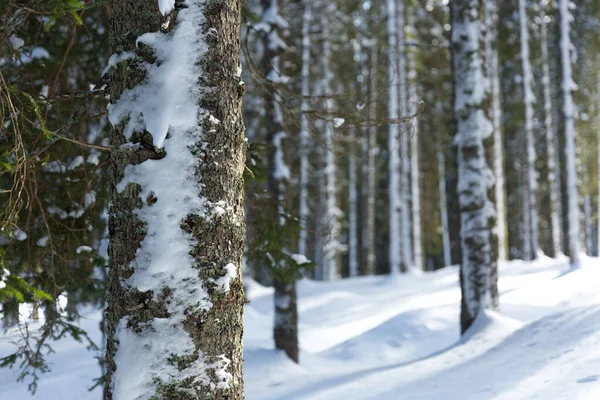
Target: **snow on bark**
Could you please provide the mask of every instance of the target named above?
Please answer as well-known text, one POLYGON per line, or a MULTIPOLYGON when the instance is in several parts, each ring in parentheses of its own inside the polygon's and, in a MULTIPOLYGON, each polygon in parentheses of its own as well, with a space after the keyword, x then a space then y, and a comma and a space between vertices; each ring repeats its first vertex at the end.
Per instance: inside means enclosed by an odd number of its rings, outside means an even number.
MULTIPOLYGON (((418 118, 414 117, 412 121, 410 158, 411 185, 412 207, 412 240, 414 251, 414 267, 420 270, 424 270, 425 266, 423 261, 421 237, 420 196, 420 191, 419 142, 419 131, 418 118)), ((409 89, 409 115, 416 115, 419 101, 417 94, 417 77, 415 56, 414 51, 407 52, 409 89)), ((411 9, 408 16, 408 26, 411 31, 415 31, 414 11, 411 9)))
MULTIPOLYGON (((325 218, 326 228, 323 247, 323 280, 334 280, 338 278, 338 273, 339 251, 341 247, 339 240, 339 217, 341 212, 337 206, 336 185, 336 167, 334 141, 333 140, 334 130, 333 121, 329 119, 325 121, 323 130, 325 149, 325 218)), ((331 70, 331 46, 329 25, 330 21, 328 17, 331 13, 334 4, 325 2, 326 10, 323 11, 321 24, 323 39, 322 70, 323 68, 322 94, 326 98, 325 105, 327 115, 331 115, 333 110, 332 87, 333 74, 331 70)))
POLYGON ((574 123, 574 107, 572 93, 576 88, 572 75, 571 54, 572 45, 570 37, 570 24, 573 18, 569 10, 569 0, 559 0, 558 4, 560 21, 560 49, 561 55, 562 77, 561 83, 563 99, 564 129, 566 165, 566 181, 568 208, 568 236, 569 252, 572 267, 578 267, 580 262, 579 258, 581 249, 580 234, 578 181, 577 172, 576 143, 576 135, 574 123))
POLYGON ((390 120, 388 138, 388 148, 389 158, 388 162, 389 174, 388 180, 389 230, 389 261, 391 274, 398 274, 401 270, 401 261, 402 249, 400 245, 400 233, 401 203, 399 185, 400 160, 399 157, 399 128, 397 124, 392 121, 399 117, 398 90, 399 83, 397 69, 398 52, 397 41, 396 0, 387 0, 387 23, 388 45, 388 119, 390 120))
MULTIPOLYGON (((167 32, 152 29, 148 24, 158 22, 157 14, 146 20, 136 13, 140 4, 116 1, 112 36, 118 38, 126 31, 152 30, 125 44, 133 50, 145 49, 137 57, 146 58, 148 49, 157 62, 138 63, 143 69, 130 67, 131 58, 126 58, 127 67, 119 66, 110 73, 121 74, 127 69, 127 78, 111 80, 112 102, 109 108, 109 119, 115 128, 111 138, 112 144, 128 150, 112 154, 116 179, 110 215, 110 278, 107 314, 107 377, 105 400, 168 398, 207 392, 214 399, 240 399, 243 394, 241 375, 241 317, 243 301, 240 266, 243 249, 242 195, 243 147, 234 147, 243 137, 240 100, 235 88, 240 83, 234 68, 239 68, 239 54, 225 52, 207 37, 206 26, 225 43, 238 47, 239 7, 236 3, 227 4, 229 17, 223 17, 223 10, 211 10, 210 17, 204 1, 195 1, 179 12, 171 30, 167 32), (205 108, 199 104, 214 93, 228 105, 226 109, 217 107, 205 108), (205 59, 220 58, 227 75, 209 70, 205 59), (210 243, 216 240, 215 233, 230 245, 216 253, 210 243), (231 150, 225 159, 219 153, 219 146, 230 146, 231 150), (226 333, 215 326, 215 319, 226 328, 226 333), (215 179, 228 190, 215 187, 215 179), (215 14, 222 23, 215 27, 215 14), (198 336, 198 326, 202 326, 203 336, 198 336)), ((148 10, 148 15, 159 12, 155 3, 148 10)), ((173 5, 161 2, 162 13, 173 5)))
POLYGON ((495 208, 487 195, 494 183, 494 177, 486 162, 485 142, 493 134, 493 125, 489 118, 488 101, 489 95, 484 57, 484 45, 485 25, 479 0, 455 0, 452 4, 452 29, 453 71, 455 86, 454 112, 457 123, 457 132, 454 143, 458 146, 458 190, 461 222, 461 237, 462 261, 460 270, 462 298, 461 305, 461 328, 463 332, 470 326, 478 315, 486 309, 495 309, 498 305, 497 276, 497 260, 495 252, 495 208))
POLYGON ((529 260, 537 259, 539 247, 538 219, 536 193, 537 189, 537 182, 535 164, 536 160, 535 143, 533 128, 533 121, 534 115, 533 104, 535 100, 532 88, 533 78, 531 69, 529 45, 528 21, 526 4, 526 0, 519 0, 520 46, 523 77, 522 81, 523 85, 525 113, 525 123, 524 127, 527 147, 527 161, 526 165, 527 173, 527 187, 528 197, 526 202, 527 206, 525 209, 529 212, 529 229, 530 236, 525 239, 531 242, 531 251, 529 260))
POLYGON ((300 163, 299 186, 299 221, 300 227, 298 247, 299 254, 306 256, 307 250, 307 222, 309 214, 308 204, 309 154, 309 149, 308 147, 310 138, 308 117, 309 107, 308 98, 310 95, 310 51, 311 43, 310 30, 312 18, 310 0, 305 0, 303 5, 304 9, 302 21, 302 58, 301 81, 301 91, 302 97, 300 131, 299 137, 300 141, 300 163))
POLYGON ((560 186, 557 181, 558 171, 557 154, 555 145, 556 137, 556 133, 553 122, 552 113, 552 99, 550 81, 550 75, 548 47, 548 25, 550 17, 546 15, 544 5, 539 5, 540 15, 540 41, 542 64, 542 81, 544 101, 544 120, 546 151, 548 174, 550 205, 551 234, 552 238, 552 256, 557 257, 562 251, 561 243, 562 233, 562 229, 559 217, 559 202, 560 186))
MULTIPOLYGON (((402 261, 401 268, 404 273, 413 266, 413 257, 411 231, 410 188, 410 150, 409 123, 404 122, 400 124, 400 149, 401 165, 400 188, 401 220, 402 225, 400 241, 402 245, 402 261)), ((397 10, 398 60, 399 89, 400 115, 405 118, 409 113, 409 93, 407 79, 407 59, 405 29, 405 0, 397 0, 397 10)))
POLYGON ((497 215, 498 261, 507 261, 506 249, 507 247, 506 230, 505 195, 504 190, 504 168, 502 134, 502 118, 501 97, 498 52, 495 47, 497 41, 498 23, 497 6, 495 0, 485 0, 484 9, 487 28, 488 29, 485 42, 486 52, 486 58, 491 90, 492 102, 492 122, 494 131, 493 134, 494 173, 496 181, 495 188, 495 203, 497 215))

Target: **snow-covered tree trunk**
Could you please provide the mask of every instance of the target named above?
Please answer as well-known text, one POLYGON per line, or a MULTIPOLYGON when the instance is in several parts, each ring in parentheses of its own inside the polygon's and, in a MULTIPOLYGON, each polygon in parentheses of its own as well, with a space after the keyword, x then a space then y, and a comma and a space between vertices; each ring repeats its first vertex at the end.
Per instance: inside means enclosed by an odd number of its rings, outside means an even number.
MULTIPOLYGON (((280 14, 278 0, 263 0, 263 14, 259 28, 264 32, 264 44, 263 63, 266 74, 267 85, 264 92, 266 139, 270 146, 268 157, 268 189, 271 201, 272 215, 276 215, 282 228, 285 223, 285 197, 290 178, 290 171, 287 165, 283 142, 287 135, 284 129, 284 122, 279 91, 279 86, 286 83, 288 79, 282 72, 280 68, 280 56, 287 48, 279 34, 280 30, 288 28, 288 24, 280 14)), ((298 362, 299 353, 298 346, 298 324, 295 275, 294 267, 284 260, 275 260, 277 271, 274 276, 273 282, 274 292, 274 335, 275 347, 284 351, 291 360, 298 362), (285 269, 290 269, 290 273, 281 273, 285 269)), ((289 251, 283 247, 282 252, 289 251)))
POLYGON ((526 137, 527 151, 527 161, 526 165, 527 173, 527 188, 528 196, 525 209, 529 214, 529 229, 530 236, 525 239, 531 242, 531 251, 529 260, 537 259, 539 244, 538 220, 536 195, 537 185, 537 181, 535 165, 536 160, 535 143, 533 128, 533 108, 534 96, 532 88, 533 78, 530 60, 528 22, 526 0, 519 0, 518 6, 519 10, 521 60, 523 76, 522 82, 523 86, 525 113, 525 118, 524 131, 526 137))
POLYGON ((560 26, 560 43, 562 78, 561 83, 563 99, 562 109, 563 113, 564 121, 566 184, 568 207, 568 235, 569 253, 572 267, 578 267, 581 248, 580 236, 579 205, 579 200, 577 170, 575 127, 574 124, 574 107, 572 93, 576 86, 573 80, 571 60, 571 51, 572 45, 570 37, 570 23, 572 20, 572 16, 569 10, 569 0, 559 0, 558 4, 559 8, 560 26))
MULTIPOLYGON (((400 185, 401 217, 402 228, 400 241, 402 245, 402 262, 401 267, 403 272, 406 272, 409 268, 413 266, 413 259, 411 229, 410 188, 410 142, 409 131, 410 123, 404 122, 400 124, 400 146, 401 168, 400 185)), ((401 117, 407 117, 409 113, 409 94, 407 78, 407 60, 405 28, 405 0, 397 0, 397 12, 398 58, 399 93, 400 113, 401 117)))
POLYGON ((486 58, 492 98, 492 103, 493 145, 494 162, 493 165, 495 180, 495 202, 497 217, 498 260, 504 262, 507 258, 506 220, 505 203, 504 180, 504 161, 502 135, 502 114, 501 101, 500 78, 498 55, 496 47, 498 30, 497 26, 498 22, 498 14, 496 0, 485 0, 484 8, 486 16, 485 18, 488 31, 486 37, 486 58))
POLYGON ((312 16, 310 0, 304 0, 303 5, 304 9, 302 21, 302 58, 301 81, 301 90, 302 97, 300 131, 300 164, 299 187, 299 217, 300 227, 298 247, 298 253, 305 256, 307 255, 307 222, 309 215, 308 201, 309 157, 309 141, 310 139, 308 114, 309 108, 308 98, 310 95, 310 55, 311 42, 310 31, 312 16))
POLYGON ((391 274, 398 274, 401 270, 401 260, 402 250, 400 244, 400 233, 401 203, 399 185, 400 160, 399 155, 399 127, 394 121, 399 117, 398 92, 398 87, 399 83, 397 69, 398 52, 397 41, 396 0, 387 0, 386 4, 387 8, 388 59, 388 100, 387 111, 389 120, 388 147, 389 158, 388 162, 389 174, 388 178, 389 232, 389 262, 391 274))
POLYGON ((458 148, 458 190, 461 224, 461 236, 462 258, 460 272, 462 297, 461 306, 461 331, 465 332, 484 309, 497 309, 498 303, 496 243, 495 232, 495 209, 488 196, 494 182, 493 175, 487 165, 486 150, 487 143, 493 132, 493 125, 489 117, 489 94, 487 90, 484 51, 485 24, 481 0, 453 0, 451 14, 454 88, 455 92, 454 109, 457 126, 455 141, 458 148))
POLYGON ((358 215, 357 204, 357 188, 356 173, 357 167, 356 163, 355 144, 356 138, 355 131, 355 127, 351 126, 349 131, 348 144, 348 207, 349 236, 348 245, 349 276, 354 277, 358 276, 358 223, 357 219, 358 215))
MULTIPOLYGON (((414 252, 413 253, 414 257, 413 262, 414 267, 420 270, 424 270, 423 253, 421 238, 420 176, 419 155, 419 123, 418 118, 413 118, 410 133, 411 144, 410 155, 411 188, 412 210, 412 240, 414 252)), ((417 87, 416 56, 414 53, 415 49, 413 47, 412 51, 407 51, 409 90, 409 114, 414 116, 417 112, 419 100, 417 93, 417 87)), ((408 13, 408 26, 411 30, 411 32, 415 32, 415 23, 414 10, 411 8, 408 13)))
POLYGON ((227 0, 215 4, 208 1, 191 1, 176 14, 170 1, 112 0, 111 46, 117 61, 111 71, 109 118, 114 127, 110 134, 111 145, 118 149, 110 153, 113 179, 109 220, 109 271, 105 400, 156 399, 243 399, 242 358, 242 324, 243 296, 241 266, 244 244, 243 201, 243 181, 245 142, 241 108, 240 21, 241 1, 227 0))
POLYGON ((556 139, 556 134, 553 122, 552 113, 552 101, 550 81, 550 74, 548 48, 548 32, 547 25, 548 23, 544 5, 540 5, 540 40, 542 64, 542 81, 544 101, 544 119, 546 150, 549 189, 550 205, 551 234, 552 238, 552 256, 556 256, 562 252, 561 240, 562 232, 559 216, 559 201, 560 187, 557 182, 558 173, 557 168, 558 165, 555 145, 556 139))
POLYGON ((339 239, 339 217, 340 211, 337 205, 336 186, 336 169, 335 151, 333 138, 334 128, 331 118, 333 110, 332 86, 333 74, 331 68, 330 22, 329 17, 334 6, 332 3, 325 2, 325 8, 322 12, 321 22, 322 26, 323 43, 322 64, 323 77, 322 86, 322 95, 326 98, 325 106, 329 121, 325 121, 323 134, 325 147, 325 220, 326 226, 323 249, 323 280, 334 280, 338 278, 339 253, 340 246, 339 239))
POLYGON ((375 217, 376 175, 375 158, 378 153, 377 140, 377 132, 378 128, 374 122, 377 118, 377 74, 378 56, 377 41, 373 40, 369 43, 371 47, 369 77, 369 119, 371 123, 368 129, 367 177, 367 206, 366 218, 365 237, 363 241, 366 255, 366 264, 364 269, 365 275, 373 275, 376 271, 375 238, 375 217))

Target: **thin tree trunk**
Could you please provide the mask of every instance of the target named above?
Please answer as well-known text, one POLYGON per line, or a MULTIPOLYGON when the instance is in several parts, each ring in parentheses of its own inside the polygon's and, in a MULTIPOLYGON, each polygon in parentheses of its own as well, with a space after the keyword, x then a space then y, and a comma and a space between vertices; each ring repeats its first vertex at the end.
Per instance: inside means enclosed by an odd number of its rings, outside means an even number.
POLYGON ((401 203, 399 185, 400 160, 399 157, 399 134, 398 125, 394 121, 399 117, 398 100, 398 72, 396 67, 398 58, 397 37, 396 4, 396 0, 387 0, 387 23, 388 45, 388 119, 390 120, 388 138, 388 151, 389 155, 388 166, 389 170, 388 183, 388 195, 389 213, 388 217, 389 225, 389 262, 391 274, 398 274, 401 270, 401 260, 402 250, 400 244, 400 233, 401 203))
POLYGON ((302 32, 302 65, 301 74, 302 96, 300 136, 300 169, 299 184, 300 188, 299 199, 299 217, 300 227, 298 247, 298 253, 305 256, 307 255, 307 222, 309 214, 308 201, 308 194, 309 152, 308 143, 310 139, 308 114, 309 110, 308 98, 310 94, 310 50, 311 44, 310 29, 312 17, 311 11, 310 0, 304 0, 304 5, 302 32))
POLYGON ((495 209, 489 198, 489 193, 493 185, 493 175, 487 165, 486 154, 486 146, 493 132, 493 125, 490 120, 488 106, 489 93, 485 89, 486 73, 483 42, 485 31, 484 17, 482 13, 481 0, 453 0, 451 9, 453 73, 455 94, 454 106, 457 129, 455 142, 458 147, 458 190, 461 221, 461 236, 462 260, 460 272, 462 297, 461 304, 461 331, 465 332, 472 324, 477 316, 486 309, 496 309, 498 305, 496 241, 494 230, 495 209))
POLYGON ((358 214, 357 207, 356 157, 355 143, 356 139, 355 131, 355 127, 350 127, 348 142, 348 167, 349 171, 348 184, 348 198, 349 234, 348 248, 349 264, 349 276, 354 277, 358 276, 358 233, 357 218, 358 214))
MULTIPOLYGON (((400 125, 401 130, 400 135, 400 148, 401 166, 400 189, 401 215, 402 230, 401 233, 402 255, 403 261, 401 267, 403 272, 407 272, 414 264, 412 248, 411 225, 411 213, 409 202, 411 196, 410 191, 410 152, 409 123, 403 122, 400 125)), ((400 115, 405 118, 409 113, 409 93, 407 79, 407 59, 405 29, 405 0, 397 0, 397 24, 398 46, 398 63, 399 89, 400 115)))
POLYGON ((323 79, 323 95, 327 98, 325 101, 325 107, 328 118, 324 125, 325 161, 325 178, 326 216, 327 230, 325 233, 325 243, 323 247, 324 257, 324 264, 323 279, 331 281, 337 279, 339 275, 339 251, 340 247, 339 240, 339 211, 337 203, 336 188, 336 176, 337 170, 335 156, 335 151, 333 138, 334 132, 333 122, 331 121, 333 110, 332 86, 333 74, 331 70, 331 42, 329 26, 330 22, 328 17, 332 10, 334 4, 325 2, 325 10, 323 10, 322 19, 323 51, 322 57, 323 79))
POLYGON ((242 400, 244 395, 242 373, 242 323, 243 297, 241 266, 244 244, 243 203, 243 181, 245 142, 241 108, 240 21, 241 1, 225 0, 215 5, 194 1, 168 19, 162 16, 172 12, 167 1, 160 12, 156 3, 143 0, 112 0, 111 49, 123 60, 111 71, 109 120, 115 125, 109 136, 113 147, 128 150, 111 152, 113 179, 109 219, 110 257, 108 295, 105 400, 139 399, 242 400))
POLYGON ((564 126, 566 169, 566 182, 568 206, 568 232, 569 252, 572 267, 576 268, 580 265, 579 257, 581 249, 580 234, 578 181, 577 174, 576 142, 574 120, 574 107, 572 93, 574 89, 574 85, 572 73, 571 56, 570 22, 572 19, 569 9, 569 0, 559 0, 561 64, 562 68, 562 83, 564 126))
MULTIPOLYGON (((278 86, 287 80, 280 68, 280 55, 287 48, 278 34, 280 30, 287 28, 287 24, 280 14, 278 0, 263 0, 263 23, 270 27, 264 36, 264 45, 263 62, 268 84, 264 93, 265 99, 265 109, 266 141, 271 145, 268 157, 269 174, 268 179, 268 187, 272 208, 272 215, 276 216, 279 224, 283 228, 285 224, 285 196, 290 178, 290 171, 286 163, 286 157, 283 142, 287 135, 284 130, 284 123, 278 86)), ((274 295, 274 335, 275 347, 284 351, 289 358, 295 362, 299 362, 298 337, 298 318, 297 314, 295 272, 294 267, 283 260, 276 260, 278 270, 273 279, 274 295), (289 273, 280 273, 289 268, 289 273)), ((285 246, 281 251, 286 252, 285 246)))
POLYGON ((375 159, 378 151, 377 142, 377 127, 374 122, 377 118, 377 74, 378 56, 377 41, 372 39, 371 44, 371 51, 369 75, 369 119, 371 123, 368 129, 367 178, 367 205, 365 238, 364 242, 366 251, 366 256, 365 275, 374 275, 376 271, 375 238, 375 210, 376 180, 375 159))
POLYGON ((531 70, 529 46, 528 19, 527 15, 526 0, 519 0, 520 43, 521 49, 521 57, 523 76, 524 106, 525 104, 525 133, 527 145, 527 188, 528 196, 526 209, 529 213, 530 232, 531 236, 525 239, 531 242, 531 247, 530 260, 537 259, 539 247, 538 219, 536 194, 537 188, 537 182, 535 166, 536 159, 535 146, 535 141, 533 129, 533 107, 534 97, 532 87, 533 76, 531 70))
MULTIPOLYGON (((421 240, 421 234, 420 179, 419 150, 419 122, 416 116, 412 121, 410 159, 411 185, 412 213, 412 240, 414 252, 414 267, 420 270, 425 270, 425 265, 423 261, 423 250, 421 240)), ((419 101, 417 93, 417 76, 414 50, 407 52, 409 88, 409 114, 413 115, 417 114, 419 101)), ((414 10, 410 9, 408 15, 408 25, 411 31, 415 31, 414 10)))
MULTIPOLYGON (((445 267, 452 265, 451 254, 451 249, 449 233, 447 198, 446 184, 445 151, 440 133, 438 140, 438 151, 437 155, 438 167, 438 177, 440 217, 441 221, 444 264, 445 267)), ((436 114, 441 116, 443 111, 441 102, 438 100, 436 104, 436 114)))
POLYGON ((559 203, 560 187, 556 180, 559 175, 557 169, 558 165, 555 145, 556 135, 552 115, 552 100, 550 84, 550 77, 548 47, 548 38, 546 14, 544 5, 540 5, 540 34, 542 65, 542 79, 544 102, 544 119, 548 176, 550 204, 550 213, 552 244, 552 252, 551 256, 555 257, 562 252, 561 240, 562 234, 559 213, 559 203))
POLYGON ((501 101, 500 78, 498 56, 498 52, 496 49, 498 30, 498 12, 495 0, 485 0, 484 8, 486 16, 485 17, 488 32, 485 43, 486 60, 489 73, 492 101, 493 144, 493 148, 494 160, 493 165, 495 180, 495 203, 497 215, 498 259, 500 261, 506 261, 507 257, 506 220, 505 204, 504 181, 504 161, 502 136, 502 114, 501 101))

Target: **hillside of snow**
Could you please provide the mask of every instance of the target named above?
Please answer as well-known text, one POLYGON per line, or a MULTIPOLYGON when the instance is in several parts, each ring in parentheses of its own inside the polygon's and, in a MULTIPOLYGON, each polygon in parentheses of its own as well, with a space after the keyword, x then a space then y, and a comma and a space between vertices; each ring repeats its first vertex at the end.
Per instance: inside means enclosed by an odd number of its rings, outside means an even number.
MULTIPOLYGON (((300 366, 288 361, 284 355, 272 349, 272 290, 251 281, 247 281, 250 304, 245 306, 244 368, 247 400, 360 400, 364 399, 483 400, 595 400, 600 399, 600 260, 584 257, 581 268, 571 271, 565 259, 555 260, 544 258, 533 263, 511 262, 500 266, 501 313, 489 313, 481 316, 463 338, 459 338, 459 309, 460 293, 457 268, 451 267, 433 273, 415 274, 393 278, 385 276, 346 279, 331 283, 304 280, 298 283, 301 357, 300 366)), ((49 356, 52 371, 42 376, 35 399, 52 400, 101 400, 100 390, 86 391, 100 372, 93 353, 71 340, 63 340, 54 346, 56 353, 49 356)), ((23 383, 17 383, 15 371, 0 370, 0 400, 32 398, 23 383)), ((82 323, 96 341, 100 339, 98 327, 100 311, 88 310, 82 323)), ((11 349, 10 334, 0 338, 0 357, 11 349)))

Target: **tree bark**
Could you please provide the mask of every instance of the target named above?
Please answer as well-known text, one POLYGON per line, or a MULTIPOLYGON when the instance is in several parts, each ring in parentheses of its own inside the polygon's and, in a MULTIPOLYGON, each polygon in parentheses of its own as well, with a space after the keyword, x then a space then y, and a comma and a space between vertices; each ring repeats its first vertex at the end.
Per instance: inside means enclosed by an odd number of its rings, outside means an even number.
MULTIPOLYGON (((283 229, 285 223, 285 197, 290 177, 289 169, 285 162, 286 158, 283 143, 286 136, 278 86, 287 80, 280 69, 280 55, 287 48, 279 36, 279 30, 284 28, 288 25, 279 13, 279 5, 277 0, 263 0, 263 16, 262 23, 269 27, 264 36, 264 49, 263 60, 264 68, 268 82, 264 93, 266 130, 266 139, 270 146, 268 157, 269 172, 268 181, 268 187, 270 198, 271 212, 277 219, 283 229)), ((298 362, 299 353, 298 346, 298 330, 296 296, 295 268, 282 257, 276 257, 275 264, 276 272, 273 280, 274 292, 274 335, 275 347, 284 351, 291 360, 298 362), (286 269, 290 273, 283 273, 286 269)), ((281 254, 288 250, 284 241, 281 254)))
POLYGON ((470 327, 480 313, 487 309, 496 309, 498 305, 496 239, 494 231, 495 225, 495 210, 490 198, 490 192, 493 186, 493 175, 487 164, 486 153, 491 144, 489 139, 493 132, 493 125, 490 120, 489 97, 485 82, 486 78, 484 39, 485 29, 482 0, 454 0, 451 9, 453 73, 455 97, 454 106, 457 131, 455 142, 458 147, 458 190, 461 224, 461 236, 462 258, 460 271, 461 291, 461 329, 463 333, 470 327))
POLYGON ((153 399, 174 400, 243 399, 242 360, 242 330, 243 292, 241 274, 245 227, 243 221, 243 180, 245 141, 241 109, 243 87, 239 54, 240 0, 226 0, 218 2, 191 1, 181 10, 159 9, 158 2, 142 0, 112 0, 111 47, 118 60, 110 73, 110 119, 114 127, 110 134, 111 145, 118 149, 111 152, 112 184, 109 218, 109 276, 108 289, 105 400, 153 399))

